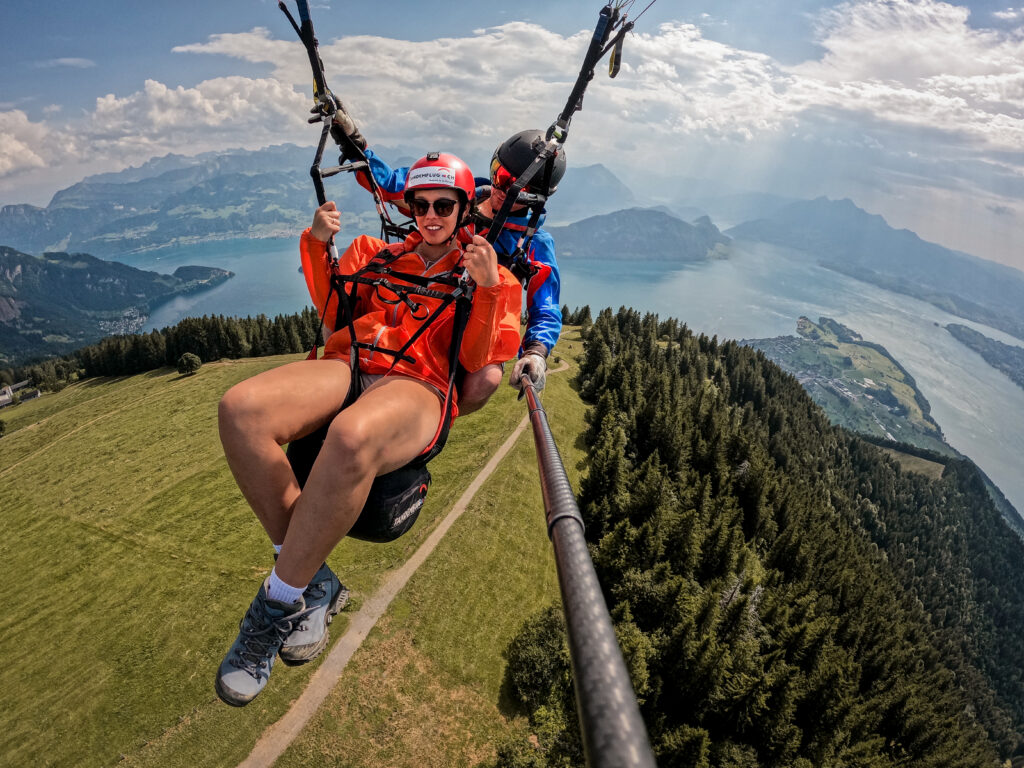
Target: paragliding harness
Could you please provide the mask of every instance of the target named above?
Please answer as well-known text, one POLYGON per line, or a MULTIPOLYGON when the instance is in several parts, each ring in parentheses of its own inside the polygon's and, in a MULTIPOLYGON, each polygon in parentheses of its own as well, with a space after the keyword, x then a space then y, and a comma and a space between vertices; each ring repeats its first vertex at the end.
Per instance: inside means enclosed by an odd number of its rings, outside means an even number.
MULTIPOLYGON (((462 267, 428 277, 395 271, 390 265, 406 253, 399 242, 386 247, 353 274, 343 274, 333 236, 328 243, 331 276, 330 289, 322 311, 317 338, 309 357, 315 359, 331 298, 336 295, 338 308, 335 326, 347 325, 351 340, 351 387, 342 408, 350 406, 362 393, 358 350, 364 349, 392 356, 391 372, 399 361, 416 362, 407 352, 415 341, 454 304, 453 332, 448 354, 449 376, 440 423, 431 443, 410 464, 376 478, 360 515, 348 536, 374 542, 386 542, 396 539, 412 527, 424 502, 431 477, 425 465, 441 451, 447 439, 454 409, 455 381, 462 338, 469 319, 474 287, 462 267), (399 350, 390 350, 356 340, 355 324, 359 285, 371 286, 380 300, 390 305, 404 304, 421 325, 399 350), (415 300, 415 296, 439 299, 440 303, 432 313, 415 300), (451 291, 435 290, 434 285, 447 286, 451 291)), ((363 172, 370 185, 382 223, 381 238, 406 237, 410 230, 407 225, 397 225, 390 219, 362 149, 343 132, 330 130, 340 103, 327 87, 309 12, 308 0, 296 0, 302 27, 295 21, 282 0, 278 3, 306 47, 313 73, 315 104, 310 121, 324 123, 311 172, 319 206, 327 202, 322 180, 341 172, 363 172), (329 133, 342 149, 338 166, 321 170, 320 165, 329 133)), ((300 487, 304 485, 326 437, 328 424, 311 434, 290 443, 286 453, 300 487)))
MULTIPOLYGON (((332 296, 338 294, 337 326, 346 325, 352 338, 350 361, 352 376, 348 394, 342 408, 349 407, 362 393, 359 357, 361 348, 394 357, 388 373, 401 361, 416 362, 407 352, 417 339, 454 304, 452 335, 448 353, 449 378, 438 428, 432 440, 419 456, 403 467, 375 478, 362 512, 348 535, 368 541, 385 542, 395 539, 411 528, 425 499, 431 479, 427 463, 441 452, 446 442, 452 420, 459 352, 471 309, 473 286, 468 280, 462 267, 428 277, 395 271, 390 265, 406 253, 400 244, 393 244, 380 252, 363 267, 352 274, 341 274, 336 262, 332 263, 331 288, 321 316, 321 333, 332 296), (371 286, 380 301, 390 304, 405 304, 421 325, 400 349, 392 350, 356 340, 354 324, 358 300, 357 293, 359 285, 371 286), (440 303, 431 314, 413 297, 428 297, 439 299, 440 303), (430 285, 446 285, 451 291, 435 290, 430 285)), ((300 486, 304 484, 326 436, 328 424, 310 435, 292 442, 288 447, 287 455, 300 486)), ((315 346, 309 357, 315 360, 317 350, 315 346)))

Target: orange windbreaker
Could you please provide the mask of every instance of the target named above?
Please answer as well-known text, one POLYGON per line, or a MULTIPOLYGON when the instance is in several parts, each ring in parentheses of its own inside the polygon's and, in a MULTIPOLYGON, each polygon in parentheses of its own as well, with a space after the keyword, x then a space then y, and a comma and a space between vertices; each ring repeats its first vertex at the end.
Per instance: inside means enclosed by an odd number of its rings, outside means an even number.
MULTIPOLYGON (((520 343, 519 330, 522 299, 522 287, 507 269, 499 265, 499 284, 489 287, 475 286, 469 319, 462 341, 459 360, 468 371, 475 371, 491 363, 502 363, 516 356, 520 343)), ((422 324, 404 303, 389 304, 383 301, 372 286, 359 285, 357 295, 354 328, 359 341, 394 350, 400 349, 422 324)), ((453 329, 455 307, 454 302, 414 343, 406 353, 416 360, 413 364, 400 359, 393 369, 395 373, 425 381, 445 392, 448 386, 448 359, 453 329)), ((308 228, 302 235, 300 245, 303 273, 318 314, 322 315, 329 294, 331 270, 326 245, 312 236, 308 228)), ((394 271, 427 276, 450 271, 462 259, 462 249, 456 248, 429 266, 413 250, 423 239, 414 231, 399 247, 406 252, 389 265, 394 271)), ((339 274, 351 274, 364 266, 387 245, 381 240, 364 235, 356 238, 340 257, 339 274)), ((325 347, 325 358, 348 360, 351 346, 349 330, 344 326, 330 334, 325 347)), ((384 374, 391 368, 394 356, 360 348, 360 368, 365 373, 384 374)), ((424 306, 417 314, 432 313, 442 301, 435 298, 415 295, 414 300, 424 306)), ((338 297, 332 294, 324 325, 329 329, 335 329, 338 297)), ((429 288, 450 293, 450 286, 436 283, 429 288)), ((396 297, 382 288, 387 299, 396 297)), ((395 284, 402 282, 389 277, 395 284)))

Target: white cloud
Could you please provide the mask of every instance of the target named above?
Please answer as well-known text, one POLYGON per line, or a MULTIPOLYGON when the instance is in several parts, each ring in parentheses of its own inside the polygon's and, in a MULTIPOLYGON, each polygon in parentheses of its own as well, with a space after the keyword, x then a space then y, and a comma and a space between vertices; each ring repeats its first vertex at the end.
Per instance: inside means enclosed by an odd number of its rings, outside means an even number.
MULTIPOLYGON (((550 106, 566 96, 588 36, 582 33, 565 39, 534 24, 514 22, 496 28, 480 30, 468 37, 416 42, 361 35, 322 43, 320 49, 329 84, 365 124, 373 127, 372 139, 385 142, 446 139, 473 132, 477 128, 487 131, 492 121, 498 124, 537 112, 537 99, 550 106), (524 51, 544 51, 544 56, 524 55, 524 51)), ((250 32, 212 36, 208 42, 175 48, 178 52, 222 54, 273 66, 272 77, 309 93, 310 70, 304 49, 297 41, 271 40, 267 30, 259 27, 250 32)))
POLYGON ((96 66, 95 62, 89 59, 81 58, 57 58, 36 62, 35 66, 39 68, 56 68, 60 67, 79 68, 90 68, 96 66))
MULTIPOLYGON (((811 115, 829 116, 843 129, 858 123, 866 134, 877 132, 876 142, 893 138, 886 126, 914 127, 946 142, 965 142, 1003 151, 1024 151, 1024 35, 969 28, 966 9, 933 0, 846 2, 822 15, 819 27, 822 59, 787 68, 765 55, 733 48, 705 39, 694 25, 675 23, 628 37, 622 74, 612 82, 600 74, 589 88, 570 151, 598 154, 619 139, 644 134, 649 140, 633 142, 643 154, 645 145, 664 151, 664 142, 739 145, 796 132, 811 115)), ((590 37, 586 31, 565 38, 532 23, 513 22, 461 37, 419 42, 361 35, 321 44, 329 84, 342 96, 370 139, 381 144, 445 144, 478 148, 495 143, 512 127, 549 124, 563 105, 590 37)), ((268 78, 222 77, 186 89, 148 80, 143 90, 127 96, 104 95, 78 132, 93 151, 114 155, 267 143, 288 140, 311 143, 317 135, 303 120, 310 105, 306 53, 296 40, 273 40, 265 27, 248 32, 212 35, 206 42, 175 47, 182 54, 217 54, 272 67, 268 78)))
POLYGON ((302 49, 299 43, 285 40, 272 40, 268 28, 257 27, 246 33, 217 34, 210 36, 208 42, 183 45, 172 48, 172 52, 185 53, 200 53, 225 55, 245 61, 256 62, 276 62, 287 58, 302 49))
POLYGON ((987 30, 971 30, 967 25, 969 11, 966 7, 956 6, 934 0, 902 0, 898 2, 883 0, 866 0, 858 2, 844 2, 820 15, 817 27, 819 44, 827 50, 820 62, 809 63, 803 71, 823 79, 835 81, 872 80, 912 83, 920 78, 948 72, 984 72, 988 64, 984 49, 996 40, 997 33, 987 30))
POLYGON ((1018 31, 1010 33, 969 27, 967 9, 932 0, 907 0, 898 3, 870 0, 858 3, 845 3, 823 15, 819 33, 826 53, 821 60, 793 67, 791 71, 802 79, 800 93, 810 106, 842 107, 900 125, 939 130, 999 150, 1024 151, 1024 36, 1018 31))
POLYGON ((192 154, 207 150, 231 147, 258 147, 287 140, 303 140, 306 124, 300 116, 306 103, 301 94, 277 80, 225 77, 202 82, 191 88, 171 87, 153 80, 146 80, 143 90, 123 98, 110 94, 97 99, 95 109, 78 129, 79 142, 93 155, 104 155, 124 163, 135 162, 172 151, 192 154))
POLYGON ((19 110, 0 112, 0 177, 22 173, 29 170, 45 166, 49 155, 51 133, 46 124, 31 122, 25 113, 19 110))
POLYGON ((1009 7, 1002 11, 996 11, 992 13, 993 17, 1002 21, 1013 21, 1024 20, 1024 8, 1017 8, 1009 7))
MULTIPOLYGON (((513 22, 464 37, 417 42, 367 36, 352 37, 320 44, 329 84, 342 96, 370 139, 380 143, 448 144, 480 150, 497 142, 513 127, 550 125, 565 102, 590 39, 588 31, 565 37, 530 23, 513 22)), ((629 36, 623 73, 614 82, 600 75, 587 92, 580 132, 574 131, 573 150, 597 155, 609 147, 608 135, 633 135, 641 124, 644 134, 677 139, 694 135, 724 141, 747 141, 760 132, 779 131, 801 106, 788 103, 784 92, 791 78, 764 55, 740 51, 703 39, 695 26, 671 23, 653 32, 629 36), (606 137, 590 129, 596 124, 606 127, 606 137)), ((178 47, 179 52, 223 54, 273 66, 273 77, 306 90, 309 82, 308 62, 300 43, 271 40, 266 29, 258 28, 246 33, 213 36, 205 43, 178 47)))
MULTIPOLYGON (((704 39, 699 26, 675 22, 627 36, 622 71, 614 81, 599 70, 571 127, 568 154, 571 163, 603 162, 609 165, 716 177, 799 193, 839 196, 875 184, 876 194, 908 195, 929 185, 954 196, 958 185, 982 201, 991 215, 1001 206, 1017 210, 1024 194, 1024 31, 970 27, 968 9, 936 0, 859 0, 840 4, 819 16, 817 41, 824 52, 819 59, 788 67, 765 55, 704 39)), ((590 37, 588 30, 565 37, 528 22, 512 22, 459 37, 415 42, 372 35, 320 41, 329 85, 341 96, 372 144, 449 148, 478 158, 514 129, 548 126, 565 103, 590 37)), ((318 132, 305 121, 311 103, 309 66, 305 51, 285 27, 277 40, 263 27, 248 32, 212 35, 207 41, 174 48, 183 55, 214 54, 261 66, 267 76, 214 78, 187 88, 150 80, 135 94, 102 96, 84 119, 68 119, 60 136, 73 137, 75 151, 120 167, 171 151, 187 153, 241 146, 252 148, 285 141, 312 144, 318 132)), ((4 129, 4 142, 22 141, 28 150, 0 149, 0 176, 47 160, 46 149, 32 135, 21 112, 22 122, 20 132, 4 129)))

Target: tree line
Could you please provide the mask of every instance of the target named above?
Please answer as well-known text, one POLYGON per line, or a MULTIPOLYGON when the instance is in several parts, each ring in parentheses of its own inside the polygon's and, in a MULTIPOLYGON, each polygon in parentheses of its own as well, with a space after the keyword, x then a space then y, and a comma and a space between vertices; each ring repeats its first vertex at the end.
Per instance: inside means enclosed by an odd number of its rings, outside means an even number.
MULTIPOLYGON (((85 377, 130 375, 169 366, 176 368, 183 354, 195 354, 201 362, 296 353, 311 349, 320 327, 320 320, 313 308, 307 307, 299 313, 269 318, 263 314, 241 318, 216 315, 184 319, 175 325, 143 334, 114 335, 64 356, 51 358, 16 367, 0 368, 0 387, 29 379, 34 386, 47 391, 58 391, 68 384, 85 377)), ((567 325, 588 325, 592 322, 589 305, 571 311, 563 305, 563 319, 567 325)))
POLYGON ((49 359, 16 368, 0 369, 0 386, 28 379, 35 386, 48 391, 57 391, 67 384, 84 377, 130 375, 169 366, 175 367, 186 352, 195 355, 204 363, 226 358, 233 359, 295 353, 311 350, 320 325, 320 319, 312 308, 307 307, 300 313, 269 318, 261 314, 254 317, 237 318, 218 315, 184 319, 175 325, 147 333, 110 336, 63 357, 49 359))
MULTIPOLYGON (((819 766, 996 766, 1024 760, 1024 573, 1024 545, 994 509, 976 467, 967 460, 948 459, 940 481, 905 471, 878 448, 831 424, 795 379, 752 348, 695 334, 678 322, 625 309, 602 311, 585 332, 585 351, 576 383, 588 404, 587 466, 579 497, 587 538, 660 766, 807 768, 819 766)), ((507 684, 530 720, 534 742, 509 742, 499 747, 499 767, 583 765, 561 610, 554 606, 530 619, 508 649, 507 684)))
MULTIPOLYGON (((226 358, 233 359, 295 353, 311 349, 320 327, 320 320, 313 308, 307 307, 297 314, 238 318, 219 315, 186 318, 173 326, 140 334, 114 335, 64 356, 51 358, 16 367, 0 368, 0 387, 29 379, 34 386, 47 391, 58 391, 68 384, 85 377, 131 375, 167 366, 176 367, 183 354, 193 353, 204 363, 226 358)), ((562 309, 564 322, 569 325, 588 325, 592 322, 589 305, 572 311, 564 305, 562 309)))

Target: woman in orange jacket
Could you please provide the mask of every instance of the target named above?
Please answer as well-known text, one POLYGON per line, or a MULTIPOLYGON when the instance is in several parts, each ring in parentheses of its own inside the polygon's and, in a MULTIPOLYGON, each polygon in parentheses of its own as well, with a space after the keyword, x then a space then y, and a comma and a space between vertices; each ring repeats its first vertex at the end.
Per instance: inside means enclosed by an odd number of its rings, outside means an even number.
MULTIPOLYGON (((218 670, 215 687, 221 699, 234 706, 244 706, 264 688, 278 653, 286 664, 302 664, 316 657, 328 643, 327 625, 348 595, 324 559, 350 530, 362 510, 375 477, 403 467, 418 456, 436 438, 449 378, 449 359, 454 323, 453 303, 407 348, 408 361, 380 351, 401 349, 422 324, 422 318, 441 303, 441 298, 417 296, 409 302, 383 289, 359 285, 351 325, 344 323, 328 337, 324 359, 293 362, 237 384, 224 395, 219 408, 220 434, 228 464, 242 492, 268 534, 276 550, 276 564, 242 620, 240 632, 218 670), (329 424, 320 453, 301 489, 281 446, 311 433, 329 424), (354 328, 362 393, 346 406, 352 382, 352 334, 354 328)), ((477 236, 463 246, 458 237, 475 191, 471 170, 456 156, 433 152, 412 166, 405 191, 418 231, 388 252, 382 240, 358 237, 340 258, 340 271, 349 275, 384 253, 393 271, 427 277, 429 289, 449 294, 453 289, 449 283, 429 284, 429 279, 461 266, 476 285, 458 360, 469 371, 513 358, 518 351, 521 287, 484 238, 477 236)), ((311 228, 302 234, 301 247, 307 283, 321 311, 328 302, 327 243, 340 229, 340 214, 331 201, 316 210, 311 228)), ((337 293, 327 308, 327 326, 334 327, 337 293)))

